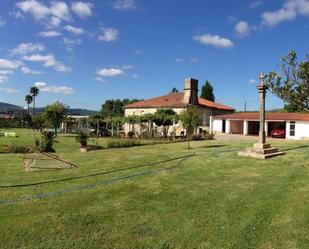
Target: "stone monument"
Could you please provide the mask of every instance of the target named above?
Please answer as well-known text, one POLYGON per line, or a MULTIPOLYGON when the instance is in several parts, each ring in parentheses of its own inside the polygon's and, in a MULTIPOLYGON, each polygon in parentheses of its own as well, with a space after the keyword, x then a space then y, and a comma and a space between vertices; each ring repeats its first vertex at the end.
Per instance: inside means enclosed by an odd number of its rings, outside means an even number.
POLYGON ((247 147, 245 151, 239 151, 238 154, 240 156, 252 157, 255 158, 264 159, 285 154, 284 152, 279 152, 277 147, 271 147, 271 145, 267 143, 266 144, 265 122, 265 106, 266 92, 268 88, 268 87, 265 83, 265 74, 261 72, 260 77, 260 83, 257 87, 258 91, 259 91, 260 111, 260 115, 259 136, 259 141, 253 145, 253 147, 248 148, 247 147))

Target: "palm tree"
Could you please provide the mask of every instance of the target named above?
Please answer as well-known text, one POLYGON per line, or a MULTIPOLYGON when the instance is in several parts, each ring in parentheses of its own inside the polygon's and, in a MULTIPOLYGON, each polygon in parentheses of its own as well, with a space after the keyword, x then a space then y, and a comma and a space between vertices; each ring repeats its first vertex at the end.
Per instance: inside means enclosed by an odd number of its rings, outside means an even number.
POLYGON ((33 113, 35 116, 35 97, 38 96, 39 92, 39 89, 35 86, 34 86, 30 88, 30 92, 33 98, 33 113))
POLYGON ((32 102, 33 101, 33 97, 30 95, 26 95, 25 97, 25 101, 27 104, 28 116, 29 114, 29 106, 32 102))

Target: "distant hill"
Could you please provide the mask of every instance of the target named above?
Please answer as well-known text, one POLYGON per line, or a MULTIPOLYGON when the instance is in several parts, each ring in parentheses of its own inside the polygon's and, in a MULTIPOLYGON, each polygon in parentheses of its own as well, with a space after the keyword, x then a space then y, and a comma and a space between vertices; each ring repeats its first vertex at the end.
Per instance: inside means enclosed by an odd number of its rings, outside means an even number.
MULTIPOLYGON (((17 113, 23 110, 23 107, 7 103, 0 102, 0 112, 3 113, 17 113)), ((68 110, 68 114, 73 115, 80 115, 82 116, 91 115, 99 112, 97 111, 89 110, 87 109, 75 108, 71 108, 68 110)), ((44 110, 44 108, 36 108, 36 111, 37 113, 45 111, 44 110)))
POLYGON ((22 110, 23 108, 19 106, 7 103, 0 102, 0 112, 17 112, 22 110))

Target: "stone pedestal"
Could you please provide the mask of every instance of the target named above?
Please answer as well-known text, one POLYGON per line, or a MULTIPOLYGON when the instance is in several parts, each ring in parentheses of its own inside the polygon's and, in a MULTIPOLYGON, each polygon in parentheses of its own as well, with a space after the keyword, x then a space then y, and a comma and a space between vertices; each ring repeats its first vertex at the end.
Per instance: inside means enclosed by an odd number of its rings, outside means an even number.
POLYGON ((240 156, 250 157, 260 159, 265 159, 285 154, 284 152, 279 152, 277 147, 271 147, 271 145, 266 143, 262 144, 263 143, 256 143, 252 146, 254 147, 245 148, 247 149, 243 151, 239 151, 238 154, 240 156))
POLYGON ((238 155, 241 156, 251 157, 261 159, 265 159, 285 154, 284 152, 279 152, 277 147, 271 147, 271 145, 266 143, 266 134, 265 127, 266 129, 265 120, 265 106, 266 92, 268 88, 268 86, 264 83, 265 75, 264 73, 261 73, 260 78, 260 83, 257 87, 258 91, 259 91, 260 101, 260 122, 259 139, 259 143, 254 143, 253 147, 247 148, 243 151, 238 152, 238 155))

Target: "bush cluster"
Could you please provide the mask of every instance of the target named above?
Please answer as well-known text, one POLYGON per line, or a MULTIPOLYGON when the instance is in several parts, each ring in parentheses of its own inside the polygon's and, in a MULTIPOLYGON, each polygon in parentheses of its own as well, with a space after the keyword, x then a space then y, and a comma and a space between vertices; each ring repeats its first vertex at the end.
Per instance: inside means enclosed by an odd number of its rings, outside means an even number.
POLYGON ((38 150, 42 152, 55 152, 54 148, 53 147, 54 143, 56 143, 55 138, 55 133, 52 131, 43 131, 40 138, 36 138, 35 141, 35 145, 38 150))
POLYGON ((36 149, 34 146, 30 145, 26 146, 16 145, 9 144, 9 145, 4 146, 4 151, 7 153, 22 153, 24 154, 29 153, 33 153, 37 150, 36 149))
POLYGON ((111 140, 107 142, 107 148, 116 148, 129 147, 138 146, 142 145, 140 141, 134 140, 111 140))

